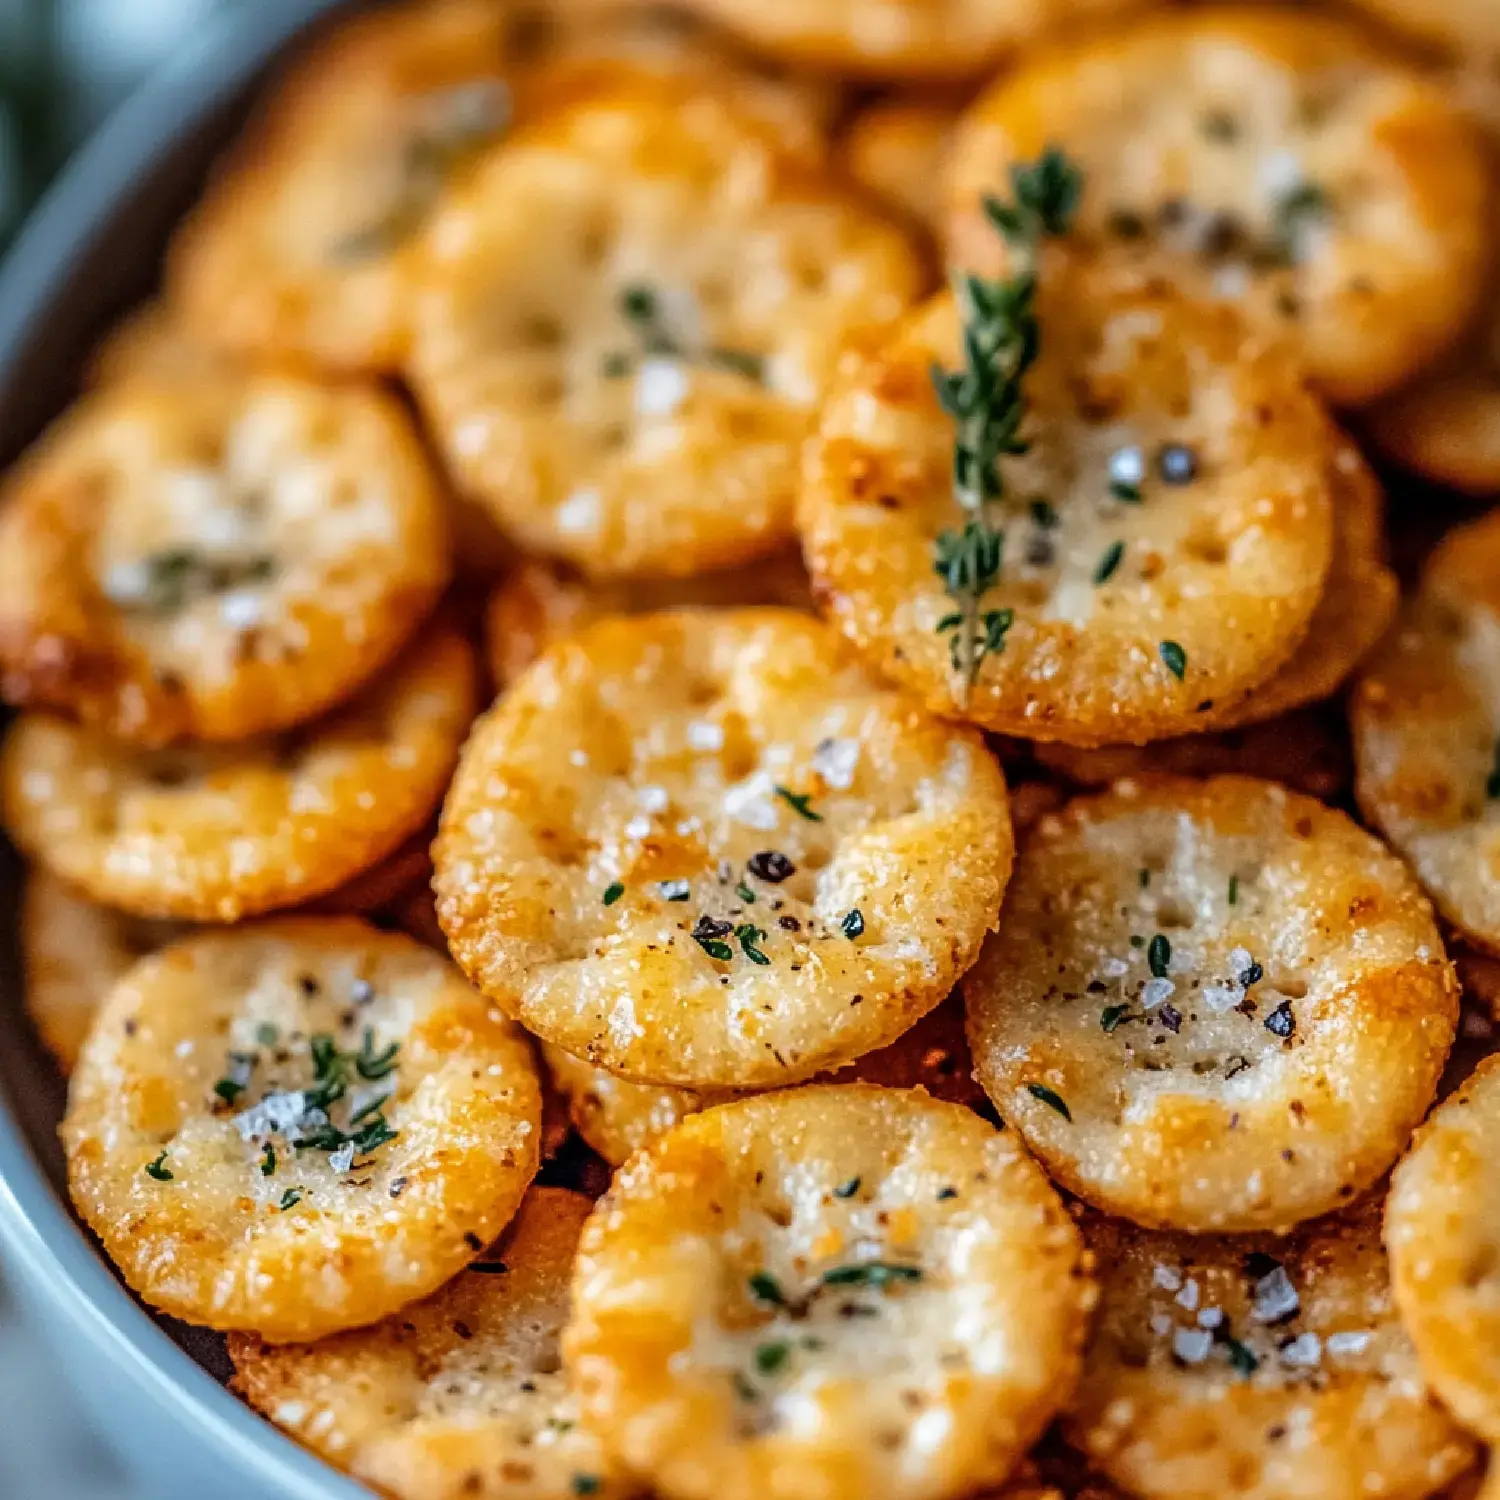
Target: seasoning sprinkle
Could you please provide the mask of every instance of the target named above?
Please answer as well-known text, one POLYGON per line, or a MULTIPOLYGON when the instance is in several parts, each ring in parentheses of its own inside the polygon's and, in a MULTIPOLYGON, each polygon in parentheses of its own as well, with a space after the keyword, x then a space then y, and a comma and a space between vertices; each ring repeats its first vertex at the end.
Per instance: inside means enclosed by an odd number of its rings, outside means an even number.
POLYGON ((1239 877, 1237 873, 1231 875, 1228 885, 1227 898, 1228 905, 1233 906, 1237 904, 1239 888, 1239 877))
POLYGON ((834 1196, 841 1199, 848 1199, 853 1197, 860 1188, 862 1179, 856 1175, 834 1188, 834 1196))
POLYGON ((283 1195, 279 1204, 279 1210, 284 1213, 301 1201, 303 1194, 301 1188, 289 1188, 283 1195))
POLYGON ((784 1342, 776 1342, 759 1345, 756 1349, 754 1356, 756 1371, 763 1375, 774 1375, 785 1365, 791 1353, 790 1345, 784 1342))
POLYGON ((785 1305, 785 1296, 777 1279, 768 1272, 760 1271, 750 1275, 747 1282, 750 1293, 756 1300, 766 1304, 779 1307, 785 1305))
POLYGON ((1158 933, 1151 938, 1147 951, 1147 961, 1151 974, 1157 978, 1167 978, 1172 952, 1170 941, 1162 934, 1158 933))
POLYGON ((813 822, 824 822, 823 816, 811 807, 811 794, 796 794, 783 784, 775 783, 773 787, 774 792, 804 819, 813 822))
POLYGON ((772 884, 779 884, 792 876, 796 871, 796 867, 786 855, 775 849, 756 852, 747 862, 747 869, 752 876, 772 884))
POLYGON ((1100 1020, 1101 1029, 1107 1034, 1112 1033, 1126 1017, 1129 1009, 1127 1005, 1118 1004, 1105 1007, 1101 1013, 1100 1020))
POLYGON ((920 1267, 907 1264, 877 1261, 834 1267, 824 1272, 821 1278, 822 1284, 828 1286, 853 1286, 882 1287, 895 1283, 920 1281, 924 1274, 920 1267))
POLYGON ((159 1182, 166 1182, 174 1180, 174 1174, 164 1166, 169 1151, 164 1147, 156 1158, 145 1165, 144 1171, 147 1176, 159 1182))
POLYGON ((572 1476, 572 1489, 574 1494, 581 1497, 595 1495, 600 1488, 601 1482, 597 1476, 586 1473, 577 1473, 572 1476))
POLYGON ((1159 643, 1158 650, 1160 658, 1169 671, 1180 681, 1184 680, 1187 660, 1185 650, 1178 642, 1165 640, 1159 643))
POLYGON ((857 908, 853 908, 845 916, 840 923, 840 927, 845 936, 852 940, 862 936, 866 929, 866 925, 862 912, 857 908))
POLYGON ((1039 1083, 1027 1083, 1027 1090, 1033 1097, 1045 1104, 1071 1123, 1072 1117, 1066 1102, 1054 1091, 1039 1083))
POLYGON ((274 1175, 277 1163, 277 1157, 273 1144, 266 1142, 260 1166, 261 1175, 266 1176, 274 1175))
POLYGON ((607 907, 614 905, 623 895, 625 890, 623 883, 616 881, 607 886, 602 894, 602 904, 607 907))
POLYGON ((739 925, 735 930, 735 935, 745 956, 757 965, 766 966, 771 965, 771 959, 757 946, 767 936, 766 932, 752 924, 739 925))
POLYGON ((1265 1018, 1264 1027, 1273 1034, 1284 1039, 1291 1038, 1295 1031, 1295 1019, 1290 1001, 1283 1001, 1265 1018))
POLYGON ((1125 549, 1123 541, 1116 540, 1105 552, 1096 567, 1093 577, 1094 585, 1102 585, 1116 572, 1123 558, 1125 549))
POLYGON ((686 879, 673 879, 659 882, 658 889, 663 899, 669 902, 683 902, 689 900, 691 893, 691 882, 686 879))

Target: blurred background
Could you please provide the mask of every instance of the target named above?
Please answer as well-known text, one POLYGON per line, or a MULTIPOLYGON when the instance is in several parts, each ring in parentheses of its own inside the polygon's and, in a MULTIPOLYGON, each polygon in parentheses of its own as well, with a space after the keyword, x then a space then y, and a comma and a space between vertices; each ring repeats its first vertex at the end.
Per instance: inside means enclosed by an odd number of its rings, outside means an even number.
MULTIPOLYGON (((217 10, 255 0, 0 0, 0 251, 9 244, 29 208, 70 153, 144 74, 162 61, 217 10)), ((0 1276, 0 1453, 0 1496, 5 1500, 151 1500, 132 1492, 75 1410, 57 1372, 59 1351, 49 1346, 44 1331, 23 1327, 0 1276)))
POLYGON ((8 243, 32 203, 73 148, 139 78, 184 41, 216 11, 255 0, 0 0, 0 246, 8 243))

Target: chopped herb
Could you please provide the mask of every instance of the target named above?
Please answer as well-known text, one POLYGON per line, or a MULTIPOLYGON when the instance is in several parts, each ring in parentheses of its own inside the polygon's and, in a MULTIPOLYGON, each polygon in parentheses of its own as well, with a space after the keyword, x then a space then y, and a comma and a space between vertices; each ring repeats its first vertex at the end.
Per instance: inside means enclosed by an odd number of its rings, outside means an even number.
POLYGON ((958 1196, 958 1190, 951 1186, 943 1186, 936 1194, 937 1201, 948 1201, 958 1196))
POLYGON ((618 351, 606 352, 601 361, 600 372, 604 379, 618 379, 628 374, 634 368, 634 360, 631 355, 618 351))
POLYGON ((258 1043, 265 1047, 272 1047, 277 1043, 279 1034, 277 1027, 269 1023, 262 1023, 256 1029, 255 1035, 258 1043))
POLYGON ((162 615, 174 614, 196 600, 221 594, 245 584, 266 582, 276 573, 276 559, 268 554, 256 554, 235 558, 211 558, 194 548, 174 547, 151 553, 138 562, 112 570, 104 585, 107 597, 123 611, 162 615))
POLYGON ((1133 948, 1139 949, 1145 947, 1145 940, 1143 936, 1136 934, 1132 934, 1129 940, 1130 944, 1133 948))
POLYGON ((1138 873, 1138 881, 1141 889, 1148 889, 1151 879, 1151 871, 1147 868, 1141 868, 1138 873))
POLYGON ((1121 1004, 1106 1006, 1101 1013, 1100 1020, 1101 1029, 1106 1033, 1112 1033, 1128 1015, 1129 1006, 1121 1004))
POLYGON ((469 1264, 468 1269, 483 1275, 501 1275, 508 1274, 510 1268, 506 1262, 499 1260, 475 1261, 469 1264))
POLYGON ((275 1174, 277 1162, 276 1152, 273 1145, 267 1142, 264 1148, 260 1169, 262 1175, 267 1177, 275 1174))
POLYGON ((847 1180, 834 1188, 834 1196, 841 1199, 850 1199, 858 1192, 862 1180, 858 1175, 847 1180))
POLYGON ((1491 800, 1500 799, 1500 741, 1496 742, 1493 764, 1486 783, 1486 797, 1491 800))
POLYGON ((623 896, 625 889, 623 883, 616 881, 607 886, 603 892, 602 897, 603 905, 607 907, 613 905, 623 896))
POLYGON ((691 884, 689 880, 680 878, 659 882, 658 889, 663 899, 669 902, 685 902, 691 897, 691 884))
POLYGON ((754 1402, 760 1400, 760 1392, 748 1378, 741 1371, 735 1370, 732 1375, 732 1382, 737 1393, 741 1399, 747 1402, 754 1402))
POLYGON ((1265 1028, 1278 1038, 1289 1039, 1295 1032, 1295 1019, 1290 1001, 1284 1001, 1266 1016, 1264 1023, 1265 1028))
POLYGON ((1043 529, 1053 529, 1060 523, 1056 510, 1045 497, 1037 497, 1031 501, 1029 509, 1032 520, 1039 527, 1043 529))
POLYGON ((1096 568, 1093 577, 1094 585, 1102 585, 1116 572, 1124 556, 1125 548, 1123 541, 1117 540, 1105 551, 1096 568))
POLYGON ((230 1077, 223 1077, 216 1081, 213 1087, 213 1092, 228 1105, 233 1105, 240 1094, 244 1092, 245 1086, 230 1077))
POLYGON ((1180 1032, 1183 1020, 1182 1014, 1176 1007, 1169 1003, 1164 1003, 1160 1008, 1157 1014, 1160 1021, 1167 1029, 1174 1033, 1180 1032))
POLYGON ((757 899, 756 891, 741 880, 736 886, 735 890, 740 899, 749 904, 754 904, 757 899))
POLYGON ((734 955, 731 947, 721 939, 700 936, 696 930, 692 935, 702 948, 710 957, 722 962, 732 961, 734 955))
POLYGON ((745 923, 735 928, 735 935, 745 956, 758 965, 767 966, 771 965, 771 959, 757 946, 766 936, 765 931, 751 924, 745 923))
POLYGON ((964 367, 954 372, 935 365, 931 376, 940 404, 957 426, 953 468, 953 496, 967 518, 962 528, 942 532, 935 541, 934 567, 957 608, 938 621, 937 630, 948 637, 951 664, 966 699, 985 657, 1002 651, 1014 615, 1008 610, 982 610, 982 599, 1001 578, 1005 533, 994 524, 992 508, 1006 493, 1000 460, 1027 451, 1021 431, 1027 413, 1023 382, 1040 349, 1035 302, 1038 252, 1044 239, 1067 233, 1081 193, 1082 177, 1064 154, 1050 148, 1034 163, 1012 169, 1013 202, 987 198, 983 207, 991 224, 1006 241, 1019 266, 1013 278, 990 280, 969 274, 958 277, 957 296, 962 311, 964 367))
POLYGON ((635 283, 625 286, 620 292, 618 301, 620 312, 627 321, 642 325, 655 324, 658 316, 658 300, 654 289, 645 284, 635 283))
POLYGON ((597 1476, 585 1473, 577 1473, 572 1476, 572 1489, 574 1494, 578 1496, 592 1496, 600 1489, 601 1481, 597 1476))
POLYGON ((1124 483, 1114 479, 1110 484, 1109 491, 1112 497, 1121 503, 1138 504, 1142 502, 1142 491, 1138 485, 1124 483))
POLYGON ((862 912, 857 908, 853 908, 845 916, 840 923, 840 927, 845 936, 853 940, 864 934, 866 926, 862 912))
POLYGON ((1045 1104, 1071 1123, 1072 1118, 1068 1105, 1057 1093, 1043 1085, 1036 1083, 1027 1083, 1027 1090, 1033 1097, 1045 1104))
POLYGON ((804 819, 814 822, 823 822, 823 816, 811 807, 811 794, 796 794, 782 784, 774 784, 774 792, 804 819))
POLYGON ((791 1353, 790 1345, 784 1342, 761 1344, 756 1348, 754 1358, 757 1372, 763 1375, 773 1375, 785 1365, 791 1353))
POLYGON ((795 873, 796 867, 786 855, 776 850, 757 851, 747 862, 747 869, 752 876, 772 884, 779 884, 795 873))
MULTIPOLYGON (((766 367, 764 358, 752 352, 718 346, 693 345, 669 325, 656 290, 648 285, 636 282, 623 288, 618 299, 619 310, 639 340, 641 354, 716 367, 756 383, 765 383, 766 367)), ((601 363, 601 373, 606 379, 623 377, 634 367, 637 358, 630 353, 615 351, 606 354, 601 363)))
POLYGON ((169 1151, 165 1147, 155 1159, 145 1165, 144 1171, 147 1176, 159 1182, 173 1181, 174 1174, 164 1166, 169 1151))
POLYGON ((1212 110, 1203 116, 1200 123, 1202 134, 1208 139, 1217 143, 1225 144, 1234 142, 1239 137, 1239 123, 1233 115, 1224 110, 1212 110))
POLYGON ((749 1276, 747 1283, 751 1294, 757 1301, 778 1307, 785 1305, 785 1296, 777 1279, 768 1272, 760 1271, 749 1276))
POLYGON ((1240 1376, 1247 1378, 1255 1373, 1260 1363, 1258 1357, 1243 1343, 1232 1337, 1225 1337, 1224 1342, 1231 1368, 1240 1376))
POLYGON ((825 1286, 854 1286, 881 1287, 900 1282, 916 1282, 923 1278, 923 1270, 917 1266, 889 1262, 873 1261, 830 1268, 822 1274, 821 1281, 825 1286))
POLYGON ((1187 660, 1185 651, 1179 643, 1169 640, 1163 640, 1158 647, 1160 658, 1169 671, 1180 681, 1184 679, 1187 660))
POLYGON ((1238 874, 1232 874, 1228 883, 1227 902, 1231 907, 1237 904, 1239 888, 1239 878, 1238 874))
POLYGON ((1147 949, 1148 966, 1152 975, 1157 978, 1164 978, 1168 976, 1168 969, 1172 954, 1171 944, 1163 934, 1158 933, 1152 937, 1147 949))
POLYGON ((279 1210, 285 1212, 301 1201, 303 1194, 301 1188, 289 1188, 283 1195, 279 1204, 279 1210))
POLYGON ((744 351, 715 347, 707 350, 703 357, 705 362, 741 376, 755 383, 765 384, 765 360, 760 356, 744 351))
POLYGON ((1330 201, 1325 191, 1316 184, 1303 181, 1279 198, 1275 206, 1272 249, 1275 256, 1283 265, 1295 265, 1301 260, 1306 231, 1327 217, 1330 210, 1330 201))

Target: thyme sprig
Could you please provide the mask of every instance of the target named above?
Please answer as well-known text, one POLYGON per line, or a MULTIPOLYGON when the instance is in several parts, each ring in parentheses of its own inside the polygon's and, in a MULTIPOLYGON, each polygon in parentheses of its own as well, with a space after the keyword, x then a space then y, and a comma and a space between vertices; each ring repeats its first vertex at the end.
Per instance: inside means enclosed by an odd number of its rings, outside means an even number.
POLYGON ((931 374, 940 404, 957 425, 952 490, 967 519, 961 528, 942 532, 935 543, 935 569, 957 608, 938 621, 937 630, 948 637, 951 661, 965 699, 986 656, 1001 652, 1014 617, 1009 609, 982 610, 983 597, 1000 578, 1004 560, 1004 531, 994 522, 994 507, 1006 494, 1000 460, 1028 451, 1021 431, 1027 412, 1023 383, 1041 348, 1036 306, 1038 253, 1044 240, 1067 234, 1082 192, 1082 175, 1063 152, 1051 147, 1035 162, 1012 168, 1012 201, 986 197, 985 215, 1009 245, 1018 267, 1012 276, 990 279, 967 273, 957 277, 956 291, 963 317, 963 369, 951 371, 934 364, 931 374))

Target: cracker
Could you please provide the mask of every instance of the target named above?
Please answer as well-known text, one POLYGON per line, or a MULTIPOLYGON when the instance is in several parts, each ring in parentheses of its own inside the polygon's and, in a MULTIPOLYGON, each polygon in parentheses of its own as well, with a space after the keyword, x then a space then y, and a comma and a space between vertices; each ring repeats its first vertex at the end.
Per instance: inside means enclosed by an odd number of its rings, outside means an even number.
POLYGON ((795 1082, 891 1042, 947 995, 996 919, 1012 853, 1002 773, 975 733, 931 719, 906 693, 875 681, 830 629, 792 610, 675 611, 603 622, 552 647, 477 724, 446 802, 434 854, 438 915, 455 957, 485 994, 546 1041, 633 1080, 686 1087, 757 1088, 795 1082))
POLYGON ((585 1494, 608 1500, 636 1493, 634 1484, 611 1469, 596 1439, 579 1427, 577 1405, 560 1368, 559 1343, 569 1304, 569 1279, 580 1232, 593 1204, 587 1197, 566 1190, 542 1187, 531 1189, 504 1236, 473 1269, 463 1271, 436 1294, 373 1326, 299 1346, 269 1346, 249 1335, 230 1336, 236 1390, 260 1412, 339 1470, 397 1500, 571 1500, 585 1494))
POLYGON ((845 336, 857 325, 895 316, 925 288, 926 269, 913 241, 829 174, 783 152, 761 126, 713 92, 682 80, 636 78, 586 95, 534 122, 485 160, 430 227, 415 308, 416 337, 409 375, 450 468, 463 491, 486 504, 524 546, 601 576, 682 576, 737 565, 782 549, 792 542, 798 451, 845 336))
POLYGON ((1500 512, 1491 514, 1449 532, 1427 564, 1418 594, 1357 682, 1351 701, 1357 796, 1362 810, 1410 863, 1441 912, 1472 944, 1500 952, 1500 674, 1500 512))
POLYGON ((1112 792, 1080 799, 1036 829, 1023 846, 999 929, 964 984, 974 1065, 994 1104, 1061 1183, 1094 1205, 1144 1224, 1202 1232, 1278 1231, 1346 1204, 1391 1166, 1433 1099, 1458 1018, 1458 989, 1429 906, 1401 862, 1345 815, 1276 785, 1237 776, 1199 782, 1165 778, 1119 783, 1112 792))
POLYGON ((1050 1186, 1016 1143, 968 1111, 915 1092, 853 1085, 789 1089, 694 1114, 620 1172, 584 1231, 564 1352, 588 1424, 618 1458, 677 1500, 817 1495, 833 1500, 895 1500, 961 1495, 1003 1479, 1016 1465, 1071 1389, 1093 1295, 1076 1230, 1050 1186))
POLYGON ((1384 1223, 1397 1305, 1418 1351, 1424 1375, 1447 1407, 1466 1427, 1491 1444, 1500 1439, 1500 1056, 1482 1061, 1465 1084, 1432 1114, 1394 1174, 1384 1223))
POLYGON ((504 579, 490 600, 485 619, 487 658, 493 677, 501 687, 509 686, 544 650, 567 635, 610 615, 650 613, 671 608, 773 604, 812 611, 810 587, 799 553, 792 551, 745 566, 683 579, 654 579, 590 582, 571 570, 538 561, 526 562, 504 579))
POLYGON ((353 918, 289 919, 188 940, 142 960, 110 992, 74 1073, 62 1132, 73 1201, 131 1287, 149 1304, 195 1324, 257 1333, 271 1342, 302 1341, 377 1321, 441 1286, 475 1257, 508 1223, 537 1167, 542 1101, 534 1061, 526 1038, 475 994, 455 968, 404 936, 382 933, 353 918))
POLYGON ((11 475, 0 521, 0 688, 12 703, 64 711, 116 737, 154 746, 185 738, 233 741, 300 723, 346 696, 392 658, 434 603, 451 570, 442 502, 412 423, 393 396, 363 385, 323 386, 290 375, 227 374, 117 383, 88 397, 61 420, 11 475))
POLYGON ((136 750, 57 717, 22 714, 0 752, 0 787, 6 827, 22 850, 95 900, 146 916, 222 922, 306 903, 371 870, 433 818, 476 707, 473 650, 456 634, 440 630, 412 648, 384 678, 338 712, 306 728, 232 746, 136 750))
POLYGON ((1074 235, 1095 244, 1123 244, 1243 309, 1256 324, 1297 348, 1318 387, 1340 405, 1365 404, 1421 370, 1459 334, 1484 290, 1493 218, 1490 165, 1481 136, 1448 92, 1355 23, 1308 9, 1227 4, 1166 11, 1039 55, 990 87, 960 127, 952 152, 951 252, 961 264, 983 266, 993 251, 981 197, 1004 188, 1009 167, 1057 144, 1079 162, 1094 185, 1074 235))
POLYGON ((1086 1229, 1102 1275, 1101 1307, 1080 1390, 1065 1420, 1065 1432, 1107 1475, 1140 1500, 1347 1500, 1356 1495, 1422 1500, 1472 1464, 1475 1447, 1426 1393, 1410 1340, 1396 1315, 1380 1234, 1378 1201, 1304 1227, 1291 1237, 1222 1238, 1146 1232, 1116 1221, 1089 1222, 1086 1229))
POLYGON ((824 409, 817 438, 809 447, 799 519, 815 589, 831 618, 890 676, 914 686, 934 708, 1002 733, 1081 744, 1139 742, 1192 731, 1220 703, 1239 702, 1274 673, 1305 636, 1328 572, 1332 547, 1331 428, 1286 358, 1250 339, 1234 309, 1194 302, 1162 281, 1060 255, 1044 271, 1039 298, 1040 358, 1026 379, 1028 453, 1001 461, 1007 495, 991 505, 991 525, 1005 535, 1001 580, 980 601, 984 613, 1011 612, 1002 648, 986 656, 971 688, 953 668, 949 636, 937 628, 956 608, 933 567, 937 537, 961 527, 968 516, 953 494, 955 423, 940 407, 929 367, 956 364, 960 318, 952 296, 937 297, 849 372, 824 409), (1134 483, 1123 489, 1115 478, 1129 463, 1134 483))
POLYGON ((280 358, 299 356, 322 366, 347 371, 395 369, 408 346, 410 248, 453 175, 461 175, 477 151, 504 133, 512 110, 506 39, 506 7, 487 0, 412 1, 362 12, 333 25, 293 65, 223 166, 203 202, 177 232, 168 256, 167 291, 197 328, 225 347, 280 358))

